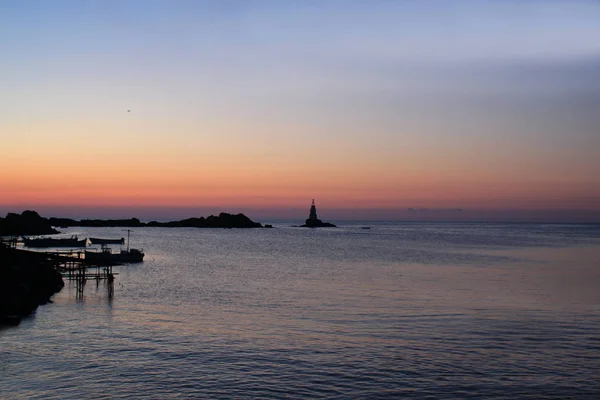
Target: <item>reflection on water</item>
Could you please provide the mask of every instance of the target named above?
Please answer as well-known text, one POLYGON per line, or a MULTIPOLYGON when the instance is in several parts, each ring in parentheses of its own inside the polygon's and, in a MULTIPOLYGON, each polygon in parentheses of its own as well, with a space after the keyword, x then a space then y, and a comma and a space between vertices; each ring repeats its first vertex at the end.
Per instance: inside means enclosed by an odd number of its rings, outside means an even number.
MULTIPOLYGON (((600 370, 600 228, 596 225, 405 224, 371 224, 368 231, 358 225, 332 230, 309 230, 282 227, 268 230, 217 230, 146 228, 135 230, 136 245, 148 251, 145 263, 119 267, 112 297, 103 283, 88 282, 81 297, 70 283, 54 299, 54 304, 41 307, 36 316, 0 333, 0 393, 10 393, 9 398, 405 398, 595 398, 600 391, 595 372, 600 370)), ((119 228, 75 229, 78 235, 113 237, 119 228)))

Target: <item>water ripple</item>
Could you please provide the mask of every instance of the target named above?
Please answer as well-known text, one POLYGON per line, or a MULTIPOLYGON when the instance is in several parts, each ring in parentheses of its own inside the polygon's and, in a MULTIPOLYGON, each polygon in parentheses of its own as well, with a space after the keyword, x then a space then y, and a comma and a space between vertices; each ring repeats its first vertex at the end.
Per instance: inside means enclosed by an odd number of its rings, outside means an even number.
MULTIPOLYGON (((85 297, 78 300, 69 284, 50 304, 17 327, 0 331, 0 397, 9 399, 118 398, 161 399, 202 398, 413 399, 598 399, 600 390, 596 372, 600 370, 600 281, 598 257, 599 228, 569 226, 474 224, 386 224, 365 231, 352 226, 333 231, 314 231, 289 228, 247 231, 144 228, 134 233, 139 245, 151 253, 146 263, 120 268, 114 299, 108 300, 103 288, 86 288, 85 297)), ((118 236, 119 229, 89 228, 89 236, 118 236)))

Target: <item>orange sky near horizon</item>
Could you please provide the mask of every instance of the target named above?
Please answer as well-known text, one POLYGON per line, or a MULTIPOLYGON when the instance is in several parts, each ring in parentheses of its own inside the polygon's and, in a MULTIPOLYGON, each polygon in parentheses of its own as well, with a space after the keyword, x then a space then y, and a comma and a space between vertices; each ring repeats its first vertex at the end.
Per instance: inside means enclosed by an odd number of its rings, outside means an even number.
POLYGON ((0 204, 81 205, 113 207, 133 205, 179 207, 202 206, 268 207, 305 206, 307 199, 318 198, 320 204, 341 208, 485 208, 598 209, 600 196, 598 179, 587 158, 577 159, 578 153, 563 148, 561 154, 538 151, 541 146, 531 147, 489 137, 465 143, 453 144, 422 128, 414 127, 422 137, 436 137, 436 141, 420 141, 409 131, 390 137, 378 138, 366 129, 349 140, 334 141, 329 137, 320 135, 322 127, 299 124, 287 126, 279 122, 252 127, 241 124, 189 121, 171 125, 155 124, 157 120, 129 114, 100 122, 96 118, 36 120, 11 125, 4 123, 6 135, 0 153, 0 204), (281 137, 276 133, 284 129, 288 135, 281 137))
POLYGON ((433 208, 512 208, 597 209, 600 192, 591 182, 572 180, 557 174, 550 179, 539 179, 533 174, 520 173, 515 164, 499 171, 492 169, 493 162, 470 173, 467 169, 479 165, 477 160, 471 160, 467 166, 440 162, 438 168, 406 158, 395 163, 389 160, 377 160, 376 156, 351 163, 331 155, 327 160, 285 160, 281 157, 262 158, 255 154, 236 154, 230 159, 222 154, 197 160, 192 156, 162 154, 158 159, 148 157, 148 151, 138 155, 123 153, 115 156, 111 147, 104 152, 96 150, 92 156, 87 156, 86 145, 50 147, 47 143, 42 154, 31 158, 28 148, 15 149, 0 161, 1 204, 16 204, 116 206, 237 206, 258 207, 281 206, 304 206, 308 198, 318 198, 320 203, 330 207, 385 208, 428 207, 433 208), (98 162, 105 156, 110 162, 98 162))

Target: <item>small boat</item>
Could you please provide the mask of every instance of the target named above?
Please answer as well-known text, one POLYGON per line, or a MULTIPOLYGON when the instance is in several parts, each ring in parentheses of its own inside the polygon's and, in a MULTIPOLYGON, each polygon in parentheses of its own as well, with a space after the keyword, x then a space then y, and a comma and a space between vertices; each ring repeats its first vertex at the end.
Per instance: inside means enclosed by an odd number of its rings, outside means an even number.
POLYGON ((73 236, 69 238, 35 238, 33 239, 24 237, 23 240, 25 246, 30 247, 46 248, 51 247, 86 247, 87 243, 87 238, 79 240, 77 236, 73 236))
POLYGON ((127 248, 118 252, 114 252, 105 244, 101 244, 101 251, 94 251, 88 250, 84 251, 86 263, 90 264, 107 265, 111 265, 125 263, 129 263, 142 262, 144 257, 143 250, 130 248, 129 245, 130 234, 131 230, 128 229, 127 248))
POLYGON ((96 245, 115 244, 121 244, 121 245, 125 244, 125 240, 124 238, 116 239, 110 239, 96 238, 90 237, 89 239, 92 245, 96 245))

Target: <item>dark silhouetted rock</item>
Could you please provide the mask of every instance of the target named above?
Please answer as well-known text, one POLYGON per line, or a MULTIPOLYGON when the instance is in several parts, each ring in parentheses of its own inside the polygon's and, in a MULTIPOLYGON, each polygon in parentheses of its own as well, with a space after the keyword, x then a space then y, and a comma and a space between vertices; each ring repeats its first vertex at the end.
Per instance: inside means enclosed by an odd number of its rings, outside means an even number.
POLYGON ((136 218, 132 218, 130 219, 112 219, 108 220, 94 219, 85 219, 80 221, 77 226, 86 227, 142 227, 146 225, 136 218))
POLYGON ((54 227, 65 227, 78 226, 79 222, 73 219, 67 218, 60 218, 53 217, 49 218, 49 223, 54 227))
POLYGON ((322 227, 336 227, 336 225, 326 222, 322 222, 322 221, 318 219, 314 220, 307 219, 304 224, 300 226, 303 227, 315 228, 322 227))
POLYGON ((46 258, 45 254, 7 248, 0 244, 0 323, 7 322, 11 323, 34 312, 38 306, 49 302, 52 295, 60 291, 65 286, 62 277, 54 268, 54 263, 46 258))
POLYGON ((212 215, 206 218, 202 217, 196 218, 190 218, 178 221, 164 222, 164 223, 153 221, 147 224, 146 226, 157 227, 184 227, 207 228, 262 228, 261 224, 253 221, 243 214, 237 214, 221 213, 217 216, 212 215))
POLYGON ((30 235, 53 234, 59 233, 57 230, 53 229, 48 219, 42 217, 35 211, 26 210, 19 214, 9 212, 5 218, 0 218, 0 235, 30 235))

